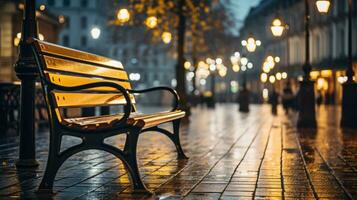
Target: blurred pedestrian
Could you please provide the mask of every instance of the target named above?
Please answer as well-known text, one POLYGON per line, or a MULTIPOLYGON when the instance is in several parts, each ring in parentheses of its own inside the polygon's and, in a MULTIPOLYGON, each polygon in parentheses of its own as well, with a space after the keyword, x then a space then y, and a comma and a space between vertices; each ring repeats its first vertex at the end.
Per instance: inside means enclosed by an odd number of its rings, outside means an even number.
POLYGON ((323 95, 321 91, 319 91, 317 95, 316 102, 317 105, 320 106, 321 106, 321 105, 323 102, 323 95))
POLYGON ((282 101, 285 112, 287 114, 289 113, 289 109, 292 109, 294 100, 294 95, 292 91, 291 86, 289 82, 288 81, 283 90, 282 101))
POLYGON ((239 107, 239 111, 242 112, 249 112, 249 107, 250 95, 249 91, 246 86, 246 84, 243 84, 243 88, 242 89, 239 93, 238 99, 239 107))
POLYGON ((279 101, 279 95, 276 91, 274 87, 273 88, 273 89, 270 95, 269 96, 269 103, 271 104, 272 112, 273 115, 277 115, 277 108, 279 101))

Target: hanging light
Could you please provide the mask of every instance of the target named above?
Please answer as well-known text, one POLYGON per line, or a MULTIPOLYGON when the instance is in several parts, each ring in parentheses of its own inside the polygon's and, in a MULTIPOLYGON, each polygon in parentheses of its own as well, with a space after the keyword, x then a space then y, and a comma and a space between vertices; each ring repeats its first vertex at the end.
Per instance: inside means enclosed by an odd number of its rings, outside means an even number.
POLYGON ((260 46, 261 45, 261 41, 260 40, 256 40, 251 36, 246 40, 244 40, 241 42, 242 46, 245 46, 249 52, 254 52, 256 50, 257 46, 260 46))
POLYGON ((41 10, 39 11, 44 11, 46 8, 46 6, 42 4, 43 5, 40 5, 39 9, 41 10))
POLYGON ((253 63, 249 62, 247 64, 248 69, 252 69, 253 67, 253 63))
POLYGON ((93 27, 90 32, 93 39, 98 39, 100 37, 101 31, 98 27, 93 27))
POLYGON ((172 34, 169 32, 163 32, 161 37, 163 42, 167 44, 171 42, 172 38, 172 34))
POLYGON ((282 79, 286 79, 288 76, 289 75, 285 72, 283 72, 282 75, 282 79))
POLYGON ((273 82, 274 84, 276 80, 274 75, 271 75, 269 78, 269 82, 273 84, 273 82))
POLYGON ((155 28, 156 27, 158 23, 158 19, 154 16, 149 16, 151 17, 148 17, 145 21, 146 26, 151 29, 155 28))
POLYGON ((184 64, 184 68, 187 70, 189 70, 191 66, 191 63, 188 61, 187 60, 184 64))
POLYGON ((266 83, 268 79, 268 77, 267 73, 262 73, 260 77, 260 79, 262 83, 266 83))
POLYGON ((238 64, 234 64, 232 67, 232 70, 235 72, 239 72, 240 70, 240 66, 238 64))
POLYGON ((272 23, 271 28, 271 29, 273 36, 278 37, 279 37, 283 34, 284 30, 284 25, 283 27, 282 22, 279 18, 275 18, 272 23))
POLYGON ((280 57, 276 56, 274 59, 275 62, 278 63, 280 62, 280 57))
POLYGON ((124 8, 122 9, 120 9, 117 14, 117 18, 120 23, 125 23, 129 21, 130 19, 130 14, 128 10, 124 8))
POLYGON ((248 62, 248 59, 245 57, 241 57, 240 61, 242 66, 246 66, 248 62))
POLYGON ((330 5, 331 4, 329 0, 317 0, 316 2, 316 6, 319 12, 322 13, 328 13, 330 5))

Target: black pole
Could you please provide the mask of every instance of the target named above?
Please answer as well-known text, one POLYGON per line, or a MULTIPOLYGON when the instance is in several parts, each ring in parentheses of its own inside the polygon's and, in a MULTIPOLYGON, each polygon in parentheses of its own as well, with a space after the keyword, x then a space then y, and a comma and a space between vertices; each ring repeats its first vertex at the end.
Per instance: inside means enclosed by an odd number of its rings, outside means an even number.
POLYGON ((209 105, 208 107, 214 108, 215 106, 215 98, 216 94, 215 87, 216 78, 215 80, 216 72, 217 71, 212 71, 211 74, 211 92, 212 96, 211 96, 209 105))
POLYGON ((15 70, 19 79, 21 80, 20 101, 20 118, 19 135, 20 133, 19 159, 16 164, 17 167, 37 167, 38 163, 35 158, 35 89, 35 81, 38 73, 36 63, 31 48, 26 42, 27 39, 31 37, 37 38, 38 32, 36 18, 36 0, 26 0, 25 3, 24 17, 23 19, 21 40, 19 48, 20 51, 18 60, 15 66, 15 70))
POLYGON ((341 121, 341 126, 345 128, 352 128, 357 129, 357 125, 356 121, 357 117, 357 85, 354 81, 353 79, 354 75, 353 67, 352 48, 352 29, 353 29, 352 25, 353 5, 352 0, 348 0, 348 63, 346 71, 346 75, 348 79, 347 82, 343 84, 342 110, 341 121))
POLYGON ((182 103, 181 108, 189 113, 190 109, 188 104, 188 100, 186 90, 186 83, 184 63, 185 61, 184 54, 185 40, 186 22, 186 18, 184 14, 184 12, 185 0, 181 0, 179 1, 178 10, 178 18, 179 18, 177 34, 178 38, 177 43, 177 51, 178 59, 176 67, 176 76, 177 84, 176 88, 179 95, 182 103))
POLYGON ((250 97, 249 92, 247 86, 247 71, 244 71, 243 74, 243 84, 242 88, 239 93, 239 97, 238 101, 239 105, 239 111, 242 112, 246 113, 249 112, 249 105, 250 97))
POLYGON ((315 101, 314 86, 314 82, 310 80, 310 74, 312 67, 310 63, 310 35, 309 31, 310 21, 310 17, 309 0, 305 0, 305 17, 304 15, 305 21, 305 64, 303 65, 304 79, 300 83, 300 88, 298 96, 299 110, 299 115, 297 125, 298 128, 316 128, 317 124, 316 120, 315 101))

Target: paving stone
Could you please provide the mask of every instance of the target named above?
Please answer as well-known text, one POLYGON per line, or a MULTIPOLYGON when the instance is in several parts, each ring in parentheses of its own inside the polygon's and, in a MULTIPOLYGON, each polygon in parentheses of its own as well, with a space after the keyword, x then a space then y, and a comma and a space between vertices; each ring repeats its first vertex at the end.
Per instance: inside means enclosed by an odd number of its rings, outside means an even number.
MULTIPOLYGON (((38 196, 35 192, 43 175, 48 151, 48 132, 39 132, 36 138, 37 157, 41 166, 36 170, 16 169, 14 164, 18 156, 18 137, 0 138, 0 199, 32 199, 141 199, 203 199, 207 200, 226 199, 313 199, 317 198, 322 199, 357 199, 357 140, 357 133, 339 129, 338 120, 335 115, 325 113, 336 113, 336 107, 325 107, 317 113, 319 126, 317 131, 305 130, 297 130, 294 125, 298 116, 295 112, 287 116, 282 113, 275 117, 271 116, 269 106, 252 106, 249 114, 238 113, 236 105, 228 104, 226 105, 217 105, 216 109, 192 108, 191 123, 182 125, 181 141, 185 150, 190 157, 189 161, 177 161, 174 147, 169 140, 162 135, 155 133, 143 134, 140 138, 138 149, 139 166, 143 180, 148 188, 156 193, 152 195, 140 193, 133 193, 129 177, 121 161, 108 153, 97 151, 84 151, 70 158, 61 168, 56 177, 53 195, 38 196)), ((123 148, 124 136, 108 138, 107 143, 123 148)), ((62 149, 73 146, 77 141, 69 137, 64 137, 62 149)), ((171 129, 171 126, 165 125, 162 127, 171 129)))

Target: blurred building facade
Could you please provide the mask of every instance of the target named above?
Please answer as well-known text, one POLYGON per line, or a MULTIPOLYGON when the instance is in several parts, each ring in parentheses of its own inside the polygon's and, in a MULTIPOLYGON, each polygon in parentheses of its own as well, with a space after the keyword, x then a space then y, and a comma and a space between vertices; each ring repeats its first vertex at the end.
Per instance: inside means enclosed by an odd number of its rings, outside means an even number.
POLYGON ((111 22, 116 19, 117 12, 121 7, 126 5, 126 1, 119 2, 110 0, 103 1, 101 0, 79 0, 75 1, 67 0, 40 0, 38 4, 43 4, 52 12, 64 17, 65 21, 65 25, 59 36, 59 44, 73 48, 82 50, 114 58, 115 59, 121 61, 124 66, 129 73, 129 77, 134 85, 142 88, 156 85, 170 85, 175 76, 174 72, 175 62, 172 56, 167 53, 167 45, 161 44, 154 44, 150 42, 150 35, 144 25, 140 27, 129 24, 118 25, 111 22), (94 28, 101 31, 98 38, 93 38, 92 32, 94 28))
MULTIPOLYGON (((249 59, 253 61, 256 67, 248 73, 248 85, 254 93, 261 94, 264 88, 269 89, 274 87, 281 91, 286 83, 290 82, 294 91, 297 92, 298 88, 298 80, 301 79, 303 73, 302 69, 305 59, 305 50, 304 17, 305 9, 303 0, 290 0, 286 1, 276 0, 264 0, 257 6, 251 9, 240 31, 240 40, 246 39, 250 35, 262 41, 262 45, 253 53, 248 54, 249 59), (269 75, 275 75, 279 72, 287 72, 288 78, 280 81, 275 78, 275 82, 270 84, 269 80, 264 84, 260 79, 263 62, 270 55, 274 57, 278 56, 281 60, 270 73, 269 75), (280 38, 273 37, 270 29, 273 19, 278 16, 289 27, 280 38)), ((348 0, 332 0, 330 10, 328 14, 320 14, 315 5, 315 1, 310 1, 310 15, 311 19, 310 32, 310 56, 313 69, 310 75, 315 82, 315 87, 317 94, 323 95, 325 103, 340 103, 342 95, 342 88, 341 83, 345 82, 344 75, 347 66, 348 46, 348 37, 347 33, 348 17, 348 0)), ((353 57, 355 69, 357 64, 357 27, 356 14, 357 4, 354 0, 353 11, 354 9, 353 24, 353 57)))
POLYGON ((77 1, 69 0, 37 0, 38 6, 44 5, 46 9, 62 18, 64 25, 59 35, 59 44, 68 47, 103 55, 108 55, 109 51, 105 44, 106 44, 110 41, 108 36, 110 35, 107 23, 108 18, 107 11, 110 8, 108 2, 110 1, 92 0, 75 0, 77 1))
MULTIPOLYGON (((21 35, 21 26, 22 22, 24 5, 23 6, 22 1, 15 0, 2 0, 0 6, 0 82, 12 82, 17 80, 16 74, 13 67, 17 59, 18 53, 18 45, 20 41, 21 35)), ((59 33, 61 26, 56 15, 45 10, 38 9, 37 14, 39 29, 40 38, 50 42, 57 43, 59 33)))

